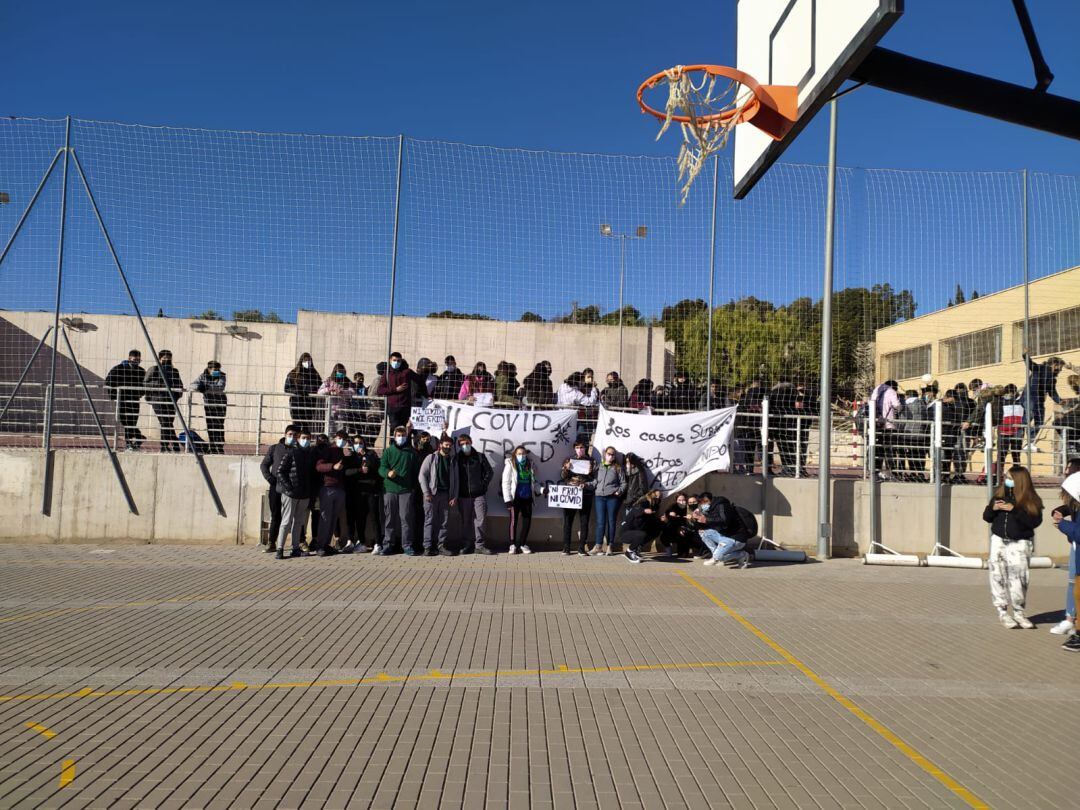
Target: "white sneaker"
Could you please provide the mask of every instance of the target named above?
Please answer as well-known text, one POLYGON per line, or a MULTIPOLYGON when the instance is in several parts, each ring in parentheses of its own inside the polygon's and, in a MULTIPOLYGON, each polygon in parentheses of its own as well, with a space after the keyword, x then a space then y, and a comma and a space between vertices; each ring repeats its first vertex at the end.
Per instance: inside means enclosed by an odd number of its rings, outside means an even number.
POLYGON ((379 544, 375 544, 372 550, 372 554, 377 555, 381 554, 382 548, 383 547, 379 544))
POLYGON ((520 553, 525 554, 531 554, 531 549, 527 545, 523 544, 519 547, 520 553))
POLYGON ((509 552, 511 555, 519 553, 518 546, 514 545, 510 545, 509 552))
POLYGON ((1007 629, 1014 629, 1018 627, 1017 621, 1005 611, 1001 611, 999 614, 999 620, 1003 627, 1007 629))
POLYGON ((1058 635, 1069 635, 1075 631, 1075 624, 1074 620, 1066 618, 1050 629, 1050 633, 1058 635))
POLYGON ((719 561, 714 558, 710 557, 704 561, 703 565, 708 566, 715 566, 719 561))
POLYGON ((1025 616, 1021 613, 1014 611, 1014 619, 1017 625, 1022 629, 1034 629, 1035 625, 1025 616))

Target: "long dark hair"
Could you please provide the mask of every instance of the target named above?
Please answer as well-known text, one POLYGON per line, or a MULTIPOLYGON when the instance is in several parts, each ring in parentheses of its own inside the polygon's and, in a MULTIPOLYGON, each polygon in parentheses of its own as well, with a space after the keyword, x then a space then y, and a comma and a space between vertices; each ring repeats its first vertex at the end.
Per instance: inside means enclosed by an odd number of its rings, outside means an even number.
POLYGON ((315 369, 312 357, 309 352, 304 352, 299 357, 296 364, 290 373, 290 376, 295 379, 300 375, 305 372, 302 365, 305 359, 313 364, 310 371, 316 376, 319 376, 317 370, 315 369))

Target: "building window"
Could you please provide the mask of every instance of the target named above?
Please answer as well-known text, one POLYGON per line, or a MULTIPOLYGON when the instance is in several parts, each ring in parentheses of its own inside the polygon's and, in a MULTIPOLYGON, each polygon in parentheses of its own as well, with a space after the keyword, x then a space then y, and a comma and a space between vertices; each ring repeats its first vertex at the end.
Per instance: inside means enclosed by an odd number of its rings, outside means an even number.
MULTIPOLYGON (((1050 355, 1080 349, 1080 307, 1074 307, 1029 319, 1029 342, 1033 356, 1050 355)), ((1023 351, 1023 320, 1013 323, 1013 357, 1021 360, 1023 351)))
POLYGON ((1001 362, 1001 346, 1002 328, 998 326, 940 341, 941 361, 941 371, 947 373, 974 367, 997 364, 1001 362))
POLYGON ((915 378, 931 372, 931 344, 923 345, 883 355, 882 360, 884 378, 898 380, 915 378))

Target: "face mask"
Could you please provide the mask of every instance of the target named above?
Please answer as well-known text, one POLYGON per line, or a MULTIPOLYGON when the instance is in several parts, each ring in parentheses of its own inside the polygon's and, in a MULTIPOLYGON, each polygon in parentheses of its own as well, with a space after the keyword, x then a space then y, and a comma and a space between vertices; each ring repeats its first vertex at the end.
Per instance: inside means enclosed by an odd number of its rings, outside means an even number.
POLYGON ((306 448, 310 445, 310 440, 302 437, 299 441, 300 448, 306 448))
POLYGON ((472 451, 472 446, 469 444, 460 445, 460 451, 466 455, 470 454, 472 451))
POLYGON ((700 509, 703 513, 707 513, 709 511, 711 503, 701 503, 699 507, 700 509))
POLYGON ((301 365, 305 369, 310 369, 312 365, 311 361, 303 361, 301 365))
POLYGON ((405 446, 407 440, 405 436, 395 436, 394 439, 396 445, 400 447, 405 446))
POLYGON ((446 367, 446 371, 449 372, 455 372, 458 368, 454 365, 447 365, 446 367))
POLYGON ((294 442, 294 437, 292 436, 288 436, 284 437, 284 442, 286 446, 291 446, 294 442))
POLYGON ((575 448, 575 452, 576 456, 580 459, 584 458, 586 454, 585 448, 578 447, 580 448, 575 448))
POLYGON ((335 378, 340 379, 344 379, 345 375, 345 374, 341 372, 337 372, 336 374, 335 372, 335 378))
POLYGON ((210 376, 215 377, 220 377, 221 373, 221 371, 216 369, 210 371, 210 376))
POLYGON ((516 454, 515 458, 519 464, 524 464, 526 457, 524 454, 516 454))
POLYGON ((358 443, 353 446, 355 452, 359 453, 363 452, 363 445, 362 445, 358 443))
POLYGON ((160 365, 165 366, 171 365, 171 358, 161 358, 159 361, 160 365))
POLYGON ((1004 484, 1007 489, 1011 489, 1015 487, 1015 482, 1011 479, 1005 479, 1004 484))
POLYGON ((392 369, 398 369, 400 366, 400 362, 395 360, 396 361, 391 361, 390 365, 392 369))
POLYGON ((440 452, 444 455, 449 455, 452 451, 452 446, 440 446, 440 452))
POLYGON ((344 439, 340 438, 336 439, 335 443, 338 448, 343 448, 345 444, 345 443, 344 439))

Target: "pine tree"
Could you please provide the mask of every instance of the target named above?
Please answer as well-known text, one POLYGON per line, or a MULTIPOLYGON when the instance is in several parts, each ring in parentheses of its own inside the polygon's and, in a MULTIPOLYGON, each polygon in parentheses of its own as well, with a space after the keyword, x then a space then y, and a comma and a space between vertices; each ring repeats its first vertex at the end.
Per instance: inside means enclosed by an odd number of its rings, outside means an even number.
POLYGON ((955 304, 959 305, 960 304, 965 303, 966 299, 962 289, 959 282, 956 287, 956 290, 954 298, 955 304))

